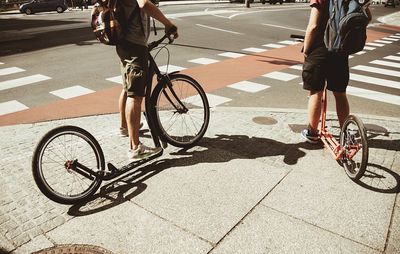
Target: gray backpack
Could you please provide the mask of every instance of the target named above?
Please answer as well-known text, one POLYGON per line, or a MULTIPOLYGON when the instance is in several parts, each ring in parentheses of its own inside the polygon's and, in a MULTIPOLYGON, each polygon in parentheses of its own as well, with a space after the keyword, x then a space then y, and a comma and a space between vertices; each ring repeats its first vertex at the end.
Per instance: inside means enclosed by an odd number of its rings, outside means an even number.
POLYGON ((366 30, 368 23, 368 17, 363 6, 368 2, 364 0, 329 0, 329 4, 328 8, 329 17, 325 33, 324 41, 328 51, 341 53, 352 54, 360 51, 364 48, 367 36, 366 34, 366 30))

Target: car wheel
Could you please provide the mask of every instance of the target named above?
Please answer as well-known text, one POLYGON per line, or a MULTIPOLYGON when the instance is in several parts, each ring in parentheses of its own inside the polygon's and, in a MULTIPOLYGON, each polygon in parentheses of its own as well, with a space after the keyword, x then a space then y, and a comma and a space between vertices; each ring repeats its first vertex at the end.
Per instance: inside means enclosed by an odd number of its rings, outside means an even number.
POLYGON ((261 0, 261 3, 264 4, 266 3, 266 0, 261 0))
POLYGON ((283 3, 283 1, 280 1, 280 5, 284 4, 283 3))
POLYGON ((25 8, 25 13, 28 15, 33 14, 32 10, 28 8, 26 10, 25 8))
POLYGON ((64 9, 60 6, 59 5, 56 9, 57 12, 60 13, 64 12, 64 9))

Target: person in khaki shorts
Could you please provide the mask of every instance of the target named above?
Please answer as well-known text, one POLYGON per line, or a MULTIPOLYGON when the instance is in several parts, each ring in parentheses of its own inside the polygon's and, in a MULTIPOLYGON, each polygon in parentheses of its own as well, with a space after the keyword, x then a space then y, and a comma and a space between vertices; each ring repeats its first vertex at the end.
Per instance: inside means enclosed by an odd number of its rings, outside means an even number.
POLYGON ((149 0, 118 0, 126 20, 130 20, 127 26, 127 32, 124 40, 116 46, 116 50, 121 62, 121 71, 123 79, 123 87, 119 99, 119 107, 121 118, 121 135, 126 127, 129 138, 129 145, 128 158, 132 160, 139 160, 158 152, 162 148, 151 148, 146 146, 139 141, 139 134, 141 114, 142 102, 145 95, 145 89, 147 80, 148 66, 148 52, 147 45, 150 32, 150 16, 161 22, 165 27, 166 32, 173 31, 174 37, 178 37, 177 29, 153 3, 149 0))

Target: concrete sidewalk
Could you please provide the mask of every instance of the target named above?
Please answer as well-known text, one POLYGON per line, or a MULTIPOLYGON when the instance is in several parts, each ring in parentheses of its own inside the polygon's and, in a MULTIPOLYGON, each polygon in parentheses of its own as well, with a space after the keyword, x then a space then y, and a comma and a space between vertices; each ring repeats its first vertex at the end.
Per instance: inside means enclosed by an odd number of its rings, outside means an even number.
MULTIPOLYGON (((63 244, 79 244, 94 245, 116 253, 341 253, 400 253, 400 247, 400 150, 400 119, 360 115, 368 130, 369 142, 369 165, 365 175, 358 184, 350 180, 342 169, 332 158, 329 152, 320 146, 304 143, 299 134, 307 118, 306 112, 301 110, 285 110, 261 108, 236 108, 220 107, 212 110, 210 124, 206 135, 198 146, 188 151, 183 151, 169 146, 162 157, 112 182, 106 182, 89 203, 72 206, 60 205, 50 201, 40 193, 32 178, 31 169, 31 157, 35 145, 44 133, 57 126, 66 124, 79 126, 91 132, 102 146, 106 159, 120 166, 126 164, 127 139, 118 136, 118 115, 104 115, 0 128, 1 147, 0 188, 0 245, 4 253, 28 253, 63 244)), ((143 133, 143 143, 152 144, 148 133, 143 133)), ((332 120, 328 123, 336 132, 338 123, 332 120)), ((329 119, 336 119, 335 115, 329 115, 329 119)))

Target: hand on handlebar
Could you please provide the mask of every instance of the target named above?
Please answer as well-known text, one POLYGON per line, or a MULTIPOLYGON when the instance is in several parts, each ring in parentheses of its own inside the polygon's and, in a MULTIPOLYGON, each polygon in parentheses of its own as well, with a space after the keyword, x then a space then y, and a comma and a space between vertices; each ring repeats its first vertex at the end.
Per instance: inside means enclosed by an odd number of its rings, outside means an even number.
POLYGON ((165 32, 168 36, 170 39, 171 40, 178 38, 179 34, 178 36, 178 30, 176 26, 172 24, 170 25, 172 26, 165 27, 165 32))

